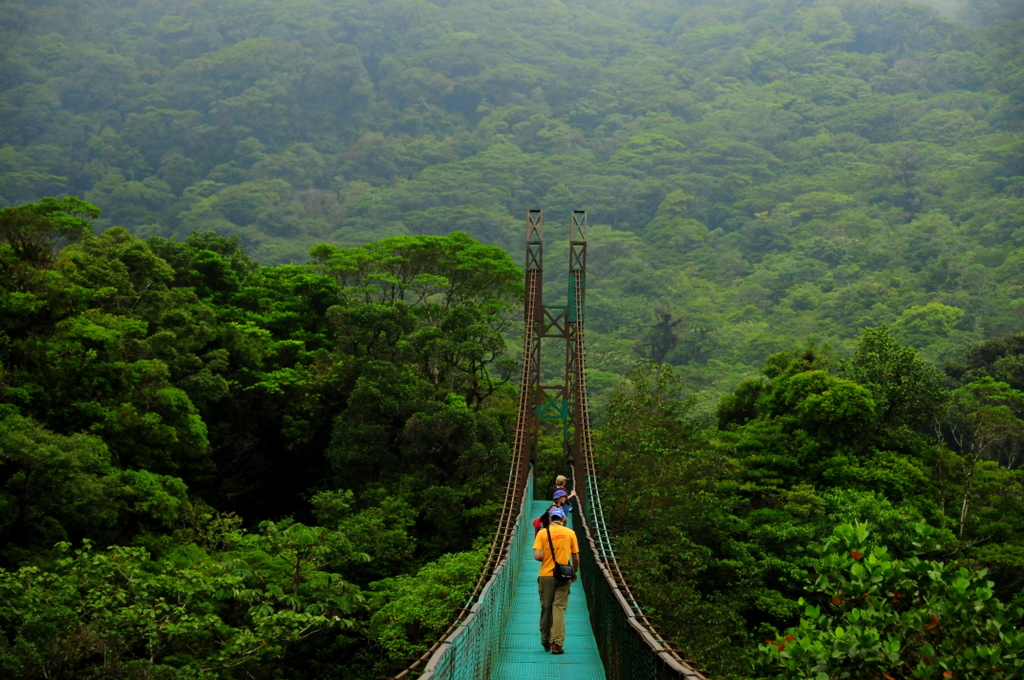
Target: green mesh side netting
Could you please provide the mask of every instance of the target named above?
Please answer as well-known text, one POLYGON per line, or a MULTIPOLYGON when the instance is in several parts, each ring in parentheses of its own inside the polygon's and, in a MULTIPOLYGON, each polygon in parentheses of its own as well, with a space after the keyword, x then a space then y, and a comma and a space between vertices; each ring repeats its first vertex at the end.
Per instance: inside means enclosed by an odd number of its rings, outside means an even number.
POLYGON ((484 680, 489 678, 497 660, 504 630, 507 626, 512 609, 516 586, 522 566, 522 560, 516 558, 533 545, 532 525, 526 515, 526 509, 533 494, 533 477, 531 473, 522 502, 508 554, 503 558, 464 621, 441 646, 427 664, 420 680, 484 680))
POLYGON ((619 567, 604 523, 596 477, 588 475, 586 510, 583 514, 580 535, 581 577, 588 599, 591 625, 606 672, 607 680, 704 680, 703 676, 683 662, 671 647, 652 632, 628 589, 617 585, 622 582, 622 573, 613 573, 619 567))

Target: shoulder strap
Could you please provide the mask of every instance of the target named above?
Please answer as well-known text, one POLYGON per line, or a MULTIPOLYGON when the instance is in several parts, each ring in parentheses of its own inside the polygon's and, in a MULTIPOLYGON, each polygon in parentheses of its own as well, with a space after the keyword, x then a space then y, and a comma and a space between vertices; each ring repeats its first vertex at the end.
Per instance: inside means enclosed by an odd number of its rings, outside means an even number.
POLYGON ((555 550, 554 548, 550 530, 550 520, 546 528, 552 555, 552 561, 557 565, 557 560, 555 554, 555 550))

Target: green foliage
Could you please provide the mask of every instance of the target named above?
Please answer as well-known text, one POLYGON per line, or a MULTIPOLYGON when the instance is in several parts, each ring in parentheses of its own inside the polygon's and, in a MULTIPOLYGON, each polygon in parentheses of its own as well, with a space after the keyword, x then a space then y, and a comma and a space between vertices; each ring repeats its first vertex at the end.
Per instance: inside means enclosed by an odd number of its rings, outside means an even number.
POLYGON ((93 435, 78 434, 66 437, 48 431, 30 419, 12 415, 0 420, 0 463, 3 467, 5 484, 0 491, 0 504, 3 520, 0 524, 0 538, 6 563, 31 558, 41 552, 45 554, 56 542, 89 538, 106 543, 129 541, 135 536, 151 531, 164 532, 181 520, 189 504, 184 484, 178 479, 147 471, 119 470, 112 465, 110 453, 102 439, 93 435))
MULTIPOLYGON (((743 382, 720 404, 718 430, 702 430, 670 367, 634 375, 631 384, 609 401, 608 421, 594 437, 601 456, 602 499, 616 533, 617 553, 631 577, 631 587, 662 633, 711 674, 746 678, 756 641, 793 625, 803 610, 801 584, 813 580, 817 562, 809 546, 828 539, 837 525, 871 526, 873 532, 892 547, 885 560, 912 560, 942 544, 958 561, 940 572, 941 579, 955 582, 963 565, 989 570, 995 580, 979 585, 1018 600, 1021 581, 1012 573, 1019 560, 1021 473, 998 464, 1016 447, 1017 391, 988 377, 954 390, 914 351, 898 344, 884 328, 866 330, 850 361, 833 362, 830 348, 814 345, 769 356, 761 379, 743 382), (932 425, 944 440, 925 436, 932 425), (839 376, 829 372, 838 362, 839 376)), ((756 677, 853 677, 880 673, 873 660, 888 659, 885 634, 865 631, 867 650, 850 647, 830 632, 835 626, 876 625, 854 611, 851 623, 820 611, 789 632, 808 641, 798 660, 791 639, 762 647, 786 653, 760 664, 756 677)), ((980 624, 978 644, 997 628, 1016 640, 1011 623, 980 624)), ((969 623, 962 598, 946 606, 969 623)), ((953 656, 975 640, 969 637, 943 652, 953 656)), ((908 652, 911 666, 922 658, 921 650, 908 652)), ((908 671, 890 671, 893 677, 916 677, 908 671)))
POLYGON ((314 513, 322 524, 332 527, 351 544, 352 549, 366 555, 368 559, 362 564, 352 563, 346 571, 357 583, 368 583, 405 572, 408 562, 415 556, 416 540, 412 531, 415 525, 416 509, 403 499, 391 496, 381 499, 379 503, 356 512, 353 507, 354 494, 351 490, 319 492, 313 498, 314 513))
POLYGON ((88 541, 82 549, 72 551, 67 543, 58 546, 63 555, 49 571, 29 566, 13 572, 0 571, 0 614, 4 639, 0 643, 0 669, 13 678, 210 678, 269 677, 305 642, 337 629, 352 628, 361 599, 335 574, 321 571, 306 558, 323 550, 320 537, 297 524, 277 533, 272 528, 227 559, 192 550, 163 561, 153 560, 144 549, 119 547, 106 551, 93 550, 88 541))
POLYGON ((723 567, 724 553, 728 551, 730 515, 733 504, 724 490, 734 486, 735 470, 721 453, 705 444, 703 431, 692 415, 693 403, 681 397, 681 382, 670 367, 647 365, 636 371, 609 402, 607 423, 595 434, 595 448, 600 454, 598 473, 606 516, 617 535, 617 553, 639 600, 690 656, 698 654, 702 665, 723 673, 738 669, 736 644, 741 644, 743 624, 728 584, 733 569, 723 567))
POLYGON ((402 358, 416 363, 420 376, 437 389, 465 394, 466 400, 476 408, 510 376, 512 365, 502 359, 505 343, 502 333, 507 330, 512 303, 522 295, 521 273, 502 249, 482 245, 459 231, 445 237, 398 237, 356 248, 341 249, 323 244, 312 251, 316 263, 338 282, 344 304, 333 313, 338 325, 371 330, 371 334, 357 334, 348 350, 361 355, 389 352, 388 359, 402 358), (499 367, 501 380, 496 380, 491 367, 499 367), (364 317, 355 324, 352 313, 364 317))
POLYGON ((94 436, 78 435, 63 437, 46 431, 37 424, 23 417, 11 415, 0 421, 0 459, 7 473, 1 498, 3 523, 0 533, 8 543, 27 543, 35 547, 48 547, 57 542, 67 539, 69 530, 78 536, 92 534, 112 523, 117 511, 105 501, 113 486, 109 453, 101 439, 94 436))
MULTIPOLYGON (((0 670, 19 677, 173 678, 338 677, 340 667, 370 676, 381 648, 395 665, 447 624, 455 609, 447 600, 431 606, 430 623, 393 645, 391 629, 371 625, 362 587, 390 576, 414 592, 422 580, 463 598, 479 568, 480 554, 451 568, 433 563, 445 553, 468 550, 493 525, 506 469, 513 402, 504 386, 512 364, 504 356, 509 307, 521 292, 521 276, 504 252, 464 236, 404 237, 370 248, 318 248, 331 257, 314 265, 257 266, 234 239, 198 232, 181 242, 154 236, 145 242, 116 226, 65 247, 56 257, 28 259, 0 247, 0 262, 10 274, 0 285, 0 512, 0 610, 0 670), (412 270, 409 298, 368 299, 338 281, 343 262, 362 253, 372 253, 377 281, 412 270), (247 525, 234 515, 218 516, 216 511, 242 511, 247 525), (300 522, 313 515, 323 527, 300 522)), ((374 594, 374 612, 401 595, 394 588, 374 594)))
POLYGON ((964 535, 973 501, 974 484, 979 462, 984 459, 999 459, 1013 456, 1019 446, 1018 442, 1024 434, 1024 423, 1019 414, 1024 413, 1024 394, 987 376, 953 391, 944 420, 943 432, 947 435, 961 459, 962 499, 959 520, 959 537, 964 535))
POLYGON ((963 363, 947 363, 945 369, 947 374, 959 382, 969 382, 980 377, 987 375, 1007 384, 1014 389, 1024 388, 1024 373, 1022 373, 1021 344, 1024 337, 1016 334, 995 338, 970 348, 963 363))
POLYGON ((446 555, 421 569, 415 576, 405 575, 377 581, 370 597, 370 606, 374 611, 370 623, 373 634, 390 661, 401 663, 424 651, 446 628, 454 610, 465 605, 472 579, 478 572, 485 556, 484 549, 446 555))
POLYGON ((893 559, 884 546, 870 542, 867 528, 859 523, 839 525, 822 547, 815 568, 817 578, 809 587, 811 598, 799 602, 805 606, 799 625, 788 630, 786 636, 761 644, 763 677, 823 679, 851 677, 910 677, 915 678, 970 677, 1018 677, 1024 670, 1024 663, 1018 658, 1024 647, 1024 634, 1018 629, 1024 610, 1006 606, 993 596, 992 582, 985 579, 986 571, 974 572, 966 568, 917 558, 893 559))
POLYGON ((928 398, 922 383, 938 398, 942 396, 938 374, 909 351, 892 342, 883 328, 880 332, 867 330, 850 363, 841 363, 841 377, 830 374, 828 349, 810 345, 801 353, 779 353, 769 358, 765 369, 766 381, 744 383, 719 409, 724 441, 740 456, 751 491, 787 488, 797 484, 813 484, 816 488, 833 487, 856 488, 866 491, 883 489, 886 496, 904 499, 918 497, 922 503, 931 504, 925 498, 922 448, 925 440, 911 429, 921 414, 916 409, 890 413, 902 405, 898 402, 905 379, 918 381, 905 391, 909 398, 921 400, 928 398), (880 337, 886 351, 874 350, 880 337), (903 365, 894 366, 892 356, 898 356, 903 365), (897 385, 897 391, 886 391, 890 385, 897 385))
POLYGON ((657 368, 650 364, 632 373, 628 386, 609 401, 607 425, 596 435, 595 445, 602 453, 602 480, 606 480, 602 497, 612 516, 620 518, 630 526, 648 526, 657 521, 656 512, 678 512, 671 504, 684 501, 687 496, 678 486, 682 480, 694 480, 697 484, 710 483, 705 477, 705 465, 714 465, 716 461, 700 459, 695 453, 699 448, 701 435, 698 425, 690 419, 692 404, 681 397, 681 383, 670 367, 657 368), (658 503, 651 503, 652 498, 660 499, 658 503))
POLYGON ((63 245, 80 239, 91 232, 91 220, 100 217, 100 208, 74 197, 61 198, 45 197, 40 202, 0 209, 0 242, 8 246, 16 257, 22 260, 35 263, 49 262, 63 245))
POLYGON ((946 398, 940 373, 925 362, 910 348, 902 346, 893 338, 885 327, 863 330, 861 340, 852 356, 839 367, 840 374, 868 388, 878 407, 875 426, 886 434, 897 436, 910 434, 898 428, 914 428, 928 423, 942 407, 946 398))

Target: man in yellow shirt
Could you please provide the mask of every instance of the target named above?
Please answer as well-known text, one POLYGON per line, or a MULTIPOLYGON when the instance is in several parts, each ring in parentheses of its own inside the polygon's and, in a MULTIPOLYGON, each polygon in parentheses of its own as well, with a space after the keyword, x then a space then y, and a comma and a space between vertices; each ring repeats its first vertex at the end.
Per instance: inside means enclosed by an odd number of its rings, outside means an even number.
POLYGON ((564 654, 563 646, 565 635, 565 619, 571 583, 577 581, 579 566, 579 546, 575 532, 565 526, 566 514, 561 507, 552 507, 549 512, 550 520, 548 529, 543 529, 536 534, 533 549, 534 558, 541 563, 538 580, 541 609, 540 623, 541 641, 545 650, 555 654, 564 654), (559 580, 554 577, 555 560, 560 564, 568 564, 571 559, 575 574, 571 580, 559 580))

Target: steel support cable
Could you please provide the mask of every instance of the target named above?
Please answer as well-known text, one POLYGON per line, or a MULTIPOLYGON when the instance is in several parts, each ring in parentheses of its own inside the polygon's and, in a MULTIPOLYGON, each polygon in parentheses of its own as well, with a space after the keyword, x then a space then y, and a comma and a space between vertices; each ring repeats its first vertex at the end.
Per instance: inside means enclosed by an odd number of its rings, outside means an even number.
MULTIPOLYGON (((524 334, 524 352, 520 391, 512 456, 501 511, 490 549, 465 605, 458 612, 455 618, 439 639, 407 668, 396 676, 394 680, 402 680, 424 668, 421 678, 480 677, 476 675, 461 676, 439 672, 445 668, 466 667, 465 663, 452 662, 445 665, 444 657, 450 655, 452 639, 464 632, 487 589, 493 585, 498 572, 507 560, 517 527, 521 522, 528 500, 526 492, 530 486, 527 476, 532 418, 533 396, 529 391, 532 355, 529 350, 534 340, 534 324, 527 318, 524 334)), ((540 283, 537 272, 526 272, 526 292, 528 300, 536 299, 540 283)), ((472 660, 471 667, 476 668, 482 665, 478 660, 472 660)), ((507 611, 498 617, 507 618, 507 611)), ((524 537, 524 532, 517 533, 524 537)))
MULTIPOLYGON (((578 374, 576 382, 577 395, 572 395, 578 405, 579 448, 584 468, 586 500, 581 518, 586 539, 586 548, 603 578, 604 584, 591 575, 586 587, 595 601, 599 599, 601 589, 619 604, 619 615, 624 617, 632 634, 619 635, 617 640, 611 631, 612 621, 593 621, 593 627, 610 678, 636 677, 667 678, 684 678, 688 680, 704 680, 703 676, 686 663, 675 649, 658 634, 635 599, 622 571, 604 517, 594 460, 588 397, 585 378, 585 348, 582 271, 574 271, 576 327, 574 357, 578 374), (631 658, 626 669, 622 657, 624 653, 631 658), (635 649, 642 645, 646 650, 646 659, 643 649, 635 649)), ((604 614, 610 617, 615 615, 605 609, 604 614)))

